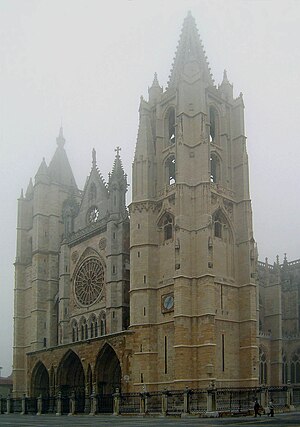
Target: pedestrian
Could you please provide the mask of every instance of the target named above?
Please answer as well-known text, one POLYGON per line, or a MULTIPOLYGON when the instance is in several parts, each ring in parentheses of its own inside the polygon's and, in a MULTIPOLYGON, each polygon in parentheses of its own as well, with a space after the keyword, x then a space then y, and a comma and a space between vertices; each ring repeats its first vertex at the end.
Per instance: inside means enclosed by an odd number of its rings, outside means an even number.
POLYGON ((258 414, 259 415, 261 416, 261 415, 260 411, 259 413, 260 405, 257 399, 255 399, 254 408, 254 415, 256 418, 258 414))
POLYGON ((274 417, 274 404, 272 399, 271 397, 269 404, 269 411, 268 416, 274 417))

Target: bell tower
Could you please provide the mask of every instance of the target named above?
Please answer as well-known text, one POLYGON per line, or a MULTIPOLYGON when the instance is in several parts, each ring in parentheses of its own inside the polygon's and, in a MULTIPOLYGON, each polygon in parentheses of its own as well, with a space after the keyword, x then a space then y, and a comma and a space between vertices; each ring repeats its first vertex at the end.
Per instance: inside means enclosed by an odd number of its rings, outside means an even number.
POLYGON ((194 19, 190 12, 185 19, 167 88, 163 91, 156 74, 150 88, 148 101, 141 99, 139 128, 133 165, 132 202, 130 207, 131 229, 131 280, 130 299, 131 326, 135 331, 133 381, 137 386, 144 382, 150 387, 204 387, 215 380, 219 386, 248 386, 257 384, 256 289, 255 278, 256 254, 252 228, 252 215, 249 191, 248 164, 244 126, 244 106, 242 94, 235 98, 225 70, 222 83, 217 87, 214 83, 194 19))

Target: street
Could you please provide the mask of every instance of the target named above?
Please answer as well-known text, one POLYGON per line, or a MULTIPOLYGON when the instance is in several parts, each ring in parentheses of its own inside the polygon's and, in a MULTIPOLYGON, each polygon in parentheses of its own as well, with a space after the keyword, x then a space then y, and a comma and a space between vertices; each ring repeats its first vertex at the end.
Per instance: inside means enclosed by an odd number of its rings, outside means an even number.
POLYGON ((76 426, 81 427, 108 427, 112 426, 129 427, 153 427, 162 426, 177 427, 209 426, 213 427, 218 426, 234 427, 245 426, 250 426, 252 427, 261 426, 300 427, 300 412, 292 412, 290 413, 275 414, 274 418, 270 418, 266 416, 255 418, 253 416, 220 418, 201 418, 194 416, 190 416, 185 418, 167 417, 116 416, 108 415, 84 416, 80 415, 70 416, 40 415, 42 416, 12 414, 0 416, 0 425, 8 427, 25 426, 30 427, 34 426, 41 427, 53 426, 58 427, 76 426))

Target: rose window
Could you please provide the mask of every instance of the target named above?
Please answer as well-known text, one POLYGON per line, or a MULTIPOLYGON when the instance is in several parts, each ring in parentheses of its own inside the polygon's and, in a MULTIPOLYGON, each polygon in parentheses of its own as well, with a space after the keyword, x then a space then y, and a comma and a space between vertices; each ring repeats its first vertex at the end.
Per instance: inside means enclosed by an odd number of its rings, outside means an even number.
POLYGON ((91 305, 97 301, 102 291, 104 282, 104 269, 102 264, 99 259, 95 258, 89 258, 82 263, 76 275, 75 280, 75 294, 78 302, 85 306, 91 305))

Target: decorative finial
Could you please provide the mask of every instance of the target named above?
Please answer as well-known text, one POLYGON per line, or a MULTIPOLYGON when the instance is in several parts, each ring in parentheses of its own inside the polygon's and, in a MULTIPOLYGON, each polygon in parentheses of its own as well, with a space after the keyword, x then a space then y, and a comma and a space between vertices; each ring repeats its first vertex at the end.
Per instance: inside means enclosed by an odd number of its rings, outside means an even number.
POLYGON ((156 71, 154 74, 154 81, 153 79, 152 87, 155 86, 159 86, 158 78, 157 73, 156 71))
POLYGON ((229 83, 228 76, 227 75, 227 71, 228 70, 224 69, 223 76, 223 83, 229 83))
POLYGON ((96 166, 96 151, 93 147, 92 154, 92 165, 94 169, 96 166))
POLYGON ((121 149, 118 145, 114 151, 118 154, 115 155, 119 158, 120 157, 119 152, 120 154, 121 149))
POLYGON ((279 264, 279 255, 276 256, 276 262, 278 266, 279 264))
POLYGON ((62 126, 60 127, 59 136, 56 138, 57 144, 59 147, 63 147, 65 143, 65 139, 63 135, 63 130, 62 126))

